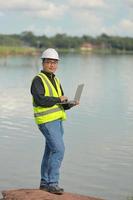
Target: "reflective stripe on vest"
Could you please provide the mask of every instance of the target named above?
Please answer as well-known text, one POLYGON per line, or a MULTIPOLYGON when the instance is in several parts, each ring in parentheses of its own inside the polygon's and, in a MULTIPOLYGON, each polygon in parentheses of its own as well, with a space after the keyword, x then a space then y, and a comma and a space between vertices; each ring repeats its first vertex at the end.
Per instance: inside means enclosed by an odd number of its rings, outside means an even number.
MULTIPOLYGON (((60 119, 65 120, 66 118, 66 114, 62 106, 58 104, 55 105, 51 107, 45 107, 37 106, 34 101, 34 98, 33 100, 34 114, 35 120, 37 124, 40 124, 56 120, 56 119, 60 119)), ((41 73, 38 74, 38 75, 41 79, 45 89, 45 96, 58 97, 60 97, 62 94, 60 87, 60 83, 58 79, 55 78, 56 88, 57 86, 57 92, 53 85, 50 81, 45 74, 41 73)))
POLYGON ((59 108, 55 108, 50 110, 49 110, 38 113, 34 113, 34 116, 37 117, 49 114, 55 112, 62 110, 59 108))
POLYGON ((49 90, 49 95, 52 96, 53 96, 53 92, 48 80, 47 80, 46 76, 45 76, 41 73, 40 72, 38 76, 42 78, 44 80, 45 80, 46 83, 49 90))

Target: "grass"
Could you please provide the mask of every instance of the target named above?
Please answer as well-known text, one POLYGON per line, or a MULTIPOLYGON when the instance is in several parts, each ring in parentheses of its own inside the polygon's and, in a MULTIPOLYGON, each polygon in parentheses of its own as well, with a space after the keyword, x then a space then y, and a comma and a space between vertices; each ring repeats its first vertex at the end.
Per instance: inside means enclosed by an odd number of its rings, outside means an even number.
POLYGON ((14 47, 8 46, 10 47, 6 46, 0 46, 0 56, 13 55, 17 54, 22 55, 36 55, 38 53, 37 49, 29 47, 23 47, 15 46, 17 47, 13 46, 14 47))
MULTIPOLYGON (((0 56, 15 55, 37 55, 41 53, 44 49, 40 49, 40 50, 37 49, 32 47, 28 47, 14 46, 0 46, 0 56)), ((118 50, 112 49, 95 49, 91 51, 83 51, 79 49, 58 49, 59 53, 91 53, 106 54, 110 54, 114 53, 119 54, 133 54, 133 51, 123 51, 116 49, 118 50)))

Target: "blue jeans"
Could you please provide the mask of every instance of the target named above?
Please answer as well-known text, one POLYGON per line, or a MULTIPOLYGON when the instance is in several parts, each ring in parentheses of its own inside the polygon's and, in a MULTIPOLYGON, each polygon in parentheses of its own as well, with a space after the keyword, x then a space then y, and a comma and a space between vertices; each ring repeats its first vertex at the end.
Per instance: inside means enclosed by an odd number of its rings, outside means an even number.
POLYGON ((51 185, 53 186, 58 185, 59 179, 59 169, 61 165, 62 159, 63 161, 64 153, 65 149, 63 139, 63 134, 64 132, 62 122, 61 120, 54 120, 56 121, 49 122, 42 124, 38 125, 40 130, 44 136, 45 138, 45 147, 44 154, 42 159, 41 168, 41 184, 51 185))

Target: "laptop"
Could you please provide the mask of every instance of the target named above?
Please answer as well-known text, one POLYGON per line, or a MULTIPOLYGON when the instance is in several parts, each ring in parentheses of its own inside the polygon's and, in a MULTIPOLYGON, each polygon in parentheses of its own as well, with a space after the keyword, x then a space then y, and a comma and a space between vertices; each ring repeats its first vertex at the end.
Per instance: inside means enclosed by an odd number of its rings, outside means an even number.
POLYGON ((58 104, 74 104, 78 101, 80 101, 81 95, 83 90, 84 84, 79 84, 77 87, 74 98, 75 99, 71 100, 64 101, 58 104))

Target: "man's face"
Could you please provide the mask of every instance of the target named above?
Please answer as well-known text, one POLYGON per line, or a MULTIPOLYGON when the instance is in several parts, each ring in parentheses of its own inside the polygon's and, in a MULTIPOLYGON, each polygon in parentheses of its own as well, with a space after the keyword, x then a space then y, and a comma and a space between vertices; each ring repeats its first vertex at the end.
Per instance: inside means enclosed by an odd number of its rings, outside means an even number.
POLYGON ((43 70, 50 73, 55 73, 56 70, 58 66, 58 60, 52 59, 45 59, 43 63, 43 70))

